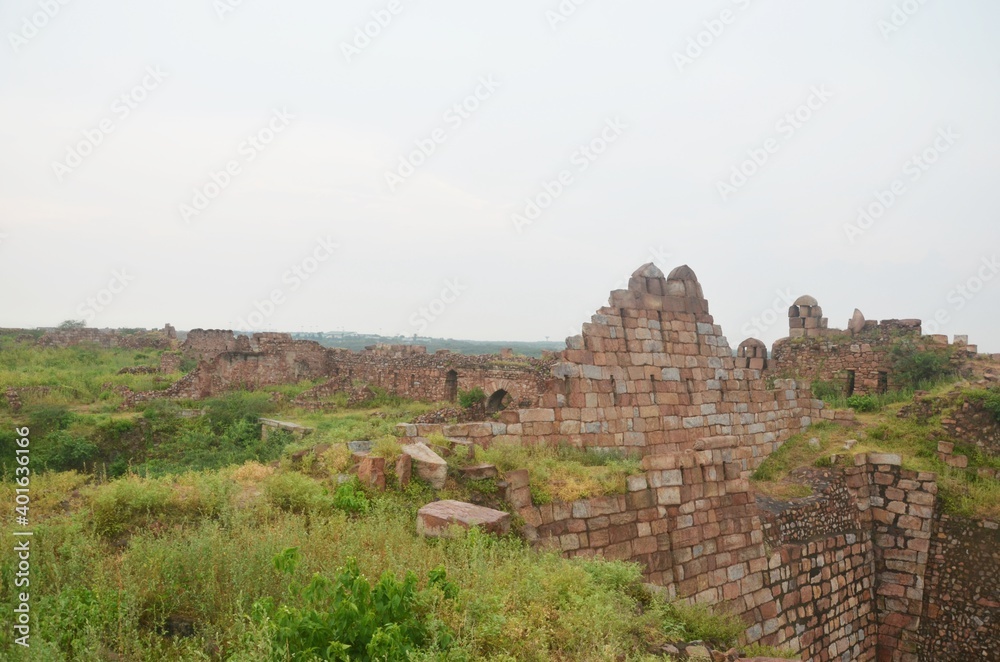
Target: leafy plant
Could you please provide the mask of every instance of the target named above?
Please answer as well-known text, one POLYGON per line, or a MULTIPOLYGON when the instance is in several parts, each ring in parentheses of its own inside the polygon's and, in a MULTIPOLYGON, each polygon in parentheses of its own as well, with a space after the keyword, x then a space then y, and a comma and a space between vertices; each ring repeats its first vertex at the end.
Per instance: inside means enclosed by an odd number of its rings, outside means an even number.
POLYGON ((472 407, 486 399, 486 394, 481 387, 476 386, 471 389, 458 391, 458 401, 461 406, 466 409, 472 407))
POLYGON ((897 381, 906 386, 917 388, 923 384, 939 381, 953 374, 954 370, 950 362, 952 349, 928 350, 919 349, 911 340, 902 340, 892 348, 890 355, 897 381))
POLYGON ((878 400, 874 397, 870 395, 852 395, 847 398, 847 403, 850 408, 860 412, 874 412, 879 410, 880 406, 878 400))
POLYGON ((335 508, 356 514, 368 511, 371 505, 367 497, 360 488, 358 479, 355 476, 353 479, 340 485, 334 493, 333 498, 333 504, 335 508))
MULTIPOLYGON (((374 585, 359 571, 357 561, 351 556, 333 581, 317 572, 304 587, 293 581, 288 588, 288 600, 277 608, 269 598, 258 601, 253 606, 253 617, 268 629, 271 635, 272 659, 362 661, 409 659, 412 654, 433 644, 439 649, 448 649, 454 640, 452 633, 428 619, 426 591, 417 590, 417 575, 408 571, 402 582, 387 570, 374 585)), ((298 561, 297 550, 291 547, 274 557, 275 568, 287 575, 294 575, 298 561)), ((442 587, 447 596, 449 585, 443 567, 431 571, 431 583, 442 587)))

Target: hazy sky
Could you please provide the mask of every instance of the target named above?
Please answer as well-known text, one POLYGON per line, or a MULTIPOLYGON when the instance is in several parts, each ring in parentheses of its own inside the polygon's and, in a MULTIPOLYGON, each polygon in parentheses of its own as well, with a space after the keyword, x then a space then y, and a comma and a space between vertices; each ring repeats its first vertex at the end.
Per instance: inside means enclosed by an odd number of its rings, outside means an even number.
POLYGON ((365 331, 483 339, 560 339, 576 331, 639 264, 691 265, 733 346, 750 334, 769 342, 786 334, 788 297, 815 295, 833 325, 843 328, 856 306, 872 319, 940 316, 939 333, 966 334, 983 349, 1000 353, 999 177, 1000 173, 1000 5, 986 0, 848 0, 843 2, 524 0, 491 3, 448 0, 353 2, 202 0, 165 3, 80 0, 7 0, 0 10, 0 326, 42 326, 82 317, 93 325, 365 331))

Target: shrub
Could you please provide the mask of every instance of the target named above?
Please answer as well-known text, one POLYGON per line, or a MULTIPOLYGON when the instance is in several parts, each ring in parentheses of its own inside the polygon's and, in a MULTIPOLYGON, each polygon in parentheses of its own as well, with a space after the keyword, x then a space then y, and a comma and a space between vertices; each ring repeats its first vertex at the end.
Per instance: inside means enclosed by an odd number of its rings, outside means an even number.
POLYGON ((220 433, 238 421, 244 420, 256 423, 262 415, 275 411, 275 404, 271 401, 268 393, 262 392, 234 391, 218 398, 208 400, 205 404, 209 421, 214 429, 220 433))
POLYGON ((486 399, 486 395, 482 388, 477 386, 468 390, 459 391, 458 396, 458 401, 461 407, 466 408, 472 407, 486 399))
POLYGON ((397 437, 390 435, 386 435, 374 441, 372 448, 371 455, 375 457, 385 458, 388 463, 394 462, 402 453, 402 449, 397 437))
POLYGON ((28 417, 28 425, 34 435, 41 435, 49 432, 66 429, 76 416, 65 405, 44 405, 33 409, 28 417))
POLYGON ((45 436, 40 447, 36 453, 36 457, 40 465, 48 470, 63 471, 83 468, 84 463, 93 461, 98 455, 98 447, 88 439, 71 434, 64 430, 56 430, 45 436))
POLYGON ((328 504, 328 498, 320 484, 306 476, 296 472, 286 472, 276 474, 268 478, 265 483, 265 493, 270 503, 277 508, 297 513, 302 513, 321 508, 328 504))
POLYGON ((338 509, 354 514, 358 514, 369 510, 371 503, 361 489, 357 477, 340 485, 336 490, 333 496, 333 506, 338 509))
MULTIPOLYGON (((443 626, 434 627, 427 614, 425 593, 417 589, 417 576, 409 571, 401 582, 387 570, 373 586, 360 572, 355 558, 349 558, 334 580, 317 573, 304 588, 292 581, 288 589, 289 599, 302 605, 284 604, 277 608, 270 599, 259 600, 253 607, 254 619, 269 629, 274 659, 315 659, 351 661, 398 660, 410 659, 413 654, 433 643, 446 650, 454 638, 443 626)), ((290 548, 274 557, 275 569, 290 575, 294 573, 298 560, 297 548, 290 548)), ((434 581, 439 585, 448 581, 442 569, 435 571, 434 581)))
POLYGON ((951 354, 951 348, 934 351, 920 350, 910 340, 904 340, 895 345, 891 351, 892 366, 898 380, 904 387, 917 388, 921 385, 943 380, 953 374, 954 370, 950 362, 951 354))
POLYGON ((833 400, 841 396, 844 390, 843 386, 835 382, 820 380, 816 380, 812 382, 812 392, 814 397, 826 401, 833 400))
POLYGON ((880 410, 878 399, 870 395, 852 395, 847 398, 847 403, 850 408, 859 412, 874 412, 880 410))

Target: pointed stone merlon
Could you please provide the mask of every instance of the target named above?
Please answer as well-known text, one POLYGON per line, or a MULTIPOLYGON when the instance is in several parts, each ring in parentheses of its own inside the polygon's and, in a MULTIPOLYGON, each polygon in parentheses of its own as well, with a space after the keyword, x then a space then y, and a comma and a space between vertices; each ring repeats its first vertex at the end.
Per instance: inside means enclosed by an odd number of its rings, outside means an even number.
POLYGON ((447 476, 447 464, 442 458, 421 441, 410 444, 404 444, 401 451, 412 458, 413 467, 418 477, 427 482, 435 489, 440 489, 444 487, 447 476))
POLYGON ((454 500, 444 500, 430 503, 419 509, 417 516, 417 532, 421 535, 429 537, 450 537, 453 525, 467 529, 477 526, 488 532, 500 535, 508 533, 510 529, 510 514, 505 512, 454 500))
POLYGON ((616 290, 612 292, 609 301, 609 306, 614 309, 647 310, 661 310, 665 312, 689 313, 708 315, 708 305, 704 298, 701 286, 693 270, 686 265, 675 268, 667 277, 653 263, 647 263, 635 271, 630 277, 627 290, 616 290))

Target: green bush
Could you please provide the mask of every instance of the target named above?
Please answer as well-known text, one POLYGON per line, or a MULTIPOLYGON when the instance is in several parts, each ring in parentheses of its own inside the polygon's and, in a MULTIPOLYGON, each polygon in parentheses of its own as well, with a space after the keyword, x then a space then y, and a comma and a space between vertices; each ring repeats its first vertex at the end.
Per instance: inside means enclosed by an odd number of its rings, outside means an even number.
POLYGON ((920 350, 910 340, 904 340, 896 344, 891 351, 892 366, 897 380, 903 387, 918 388, 924 385, 941 381, 953 375, 954 369, 951 364, 951 349, 931 350, 920 350))
POLYGON ((469 408, 485 400, 487 396, 486 395, 482 388, 477 386, 471 389, 459 391, 458 396, 458 401, 461 407, 465 408, 469 408))
POLYGON ((99 450, 97 446, 88 439, 71 434, 64 430, 55 430, 44 437, 35 455, 40 466, 48 470, 63 471, 74 469, 83 469, 84 463, 91 462, 98 456, 99 450))
POLYGON ((256 424, 260 417, 275 411, 276 405, 271 401, 269 393, 263 392, 234 391, 217 398, 207 400, 205 404, 209 421, 216 432, 220 433, 239 421, 249 421, 256 424))
POLYGON ((847 398, 847 403, 850 408, 859 412, 874 412, 880 409, 878 399, 870 395, 852 395, 847 398))
POLYGON ((66 429, 76 416, 65 405, 44 405, 35 408, 28 414, 28 424, 33 436, 40 436, 54 431, 66 429))
MULTIPOLYGON (((428 618, 426 591, 418 591, 416 574, 408 572, 402 582, 387 570, 373 586, 360 571, 354 558, 349 558, 334 580, 317 573, 304 588, 292 581, 288 590, 288 601, 302 605, 284 604, 276 608, 270 598, 257 601, 253 607, 254 619, 270 631, 273 659, 358 661, 405 660, 422 649, 432 646, 440 650, 449 648, 455 638, 447 629, 428 618)), ((294 574, 298 561, 298 550, 290 547, 274 558, 275 569, 290 575, 294 574)), ((435 584, 447 586, 446 573, 442 569, 433 571, 435 584)))
POLYGON ((813 396, 818 399, 826 401, 834 400, 843 395, 844 389, 842 385, 835 382, 822 380, 814 380, 811 385, 813 396))
POLYGON ((357 514, 368 511, 371 505, 368 499, 362 490, 356 477, 351 480, 338 486, 333 496, 333 506, 338 509, 351 513, 357 514))
POLYGON ((302 513, 324 508, 329 505, 329 499, 321 485, 312 479, 298 472, 283 472, 272 476, 265 482, 265 494, 272 505, 280 509, 296 513, 302 513))

